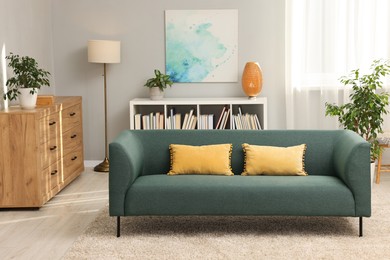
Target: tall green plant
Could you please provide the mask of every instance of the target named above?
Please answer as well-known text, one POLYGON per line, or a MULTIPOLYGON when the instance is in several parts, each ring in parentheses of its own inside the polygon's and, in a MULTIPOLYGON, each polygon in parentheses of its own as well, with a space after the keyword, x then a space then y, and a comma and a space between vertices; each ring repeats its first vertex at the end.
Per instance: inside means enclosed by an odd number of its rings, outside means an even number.
POLYGON ((26 56, 21 57, 11 52, 10 55, 6 56, 6 59, 9 60, 8 67, 13 69, 14 76, 8 79, 5 86, 8 86, 8 91, 3 96, 4 99, 12 100, 17 98, 20 93, 18 88, 31 88, 30 94, 36 93, 38 88, 39 90, 41 86, 50 86, 49 77, 50 73, 38 67, 37 61, 33 58, 26 56))
POLYGON ((353 70, 349 76, 340 77, 340 82, 344 84, 344 87, 352 86, 352 91, 350 95, 350 102, 340 106, 333 104, 326 103, 326 116, 337 116, 339 122, 344 128, 356 132, 366 140, 371 143, 371 157, 373 161, 379 157, 380 149, 377 139, 378 134, 383 132, 382 128, 383 120, 383 116, 388 113, 387 107, 389 104, 389 93, 382 91, 377 91, 383 88, 382 78, 390 74, 390 65, 389 61, 375 60, 371 66, 371 74, 361 75, 359 69, 353 70))

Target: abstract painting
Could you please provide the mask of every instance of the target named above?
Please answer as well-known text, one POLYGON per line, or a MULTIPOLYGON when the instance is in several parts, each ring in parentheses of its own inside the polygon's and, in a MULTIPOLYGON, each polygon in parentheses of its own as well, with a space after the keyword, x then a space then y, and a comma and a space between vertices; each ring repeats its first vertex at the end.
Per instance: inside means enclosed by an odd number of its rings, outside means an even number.
POLYGON ((238 82, 238 10, 165 10, 166 56, 166 74, 170 75, 174 82, 238 82))

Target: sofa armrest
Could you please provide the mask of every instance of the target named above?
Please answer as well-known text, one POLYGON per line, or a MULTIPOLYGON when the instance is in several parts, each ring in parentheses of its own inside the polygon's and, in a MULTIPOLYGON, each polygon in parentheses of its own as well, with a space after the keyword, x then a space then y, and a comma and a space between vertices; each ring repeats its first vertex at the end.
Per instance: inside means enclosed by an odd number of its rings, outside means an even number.
POLYGON ((137 177, 141 175, 144 160, 143 149, 141 142, 134 134, 127 130, 121 133, 113 142, 109 144, 109 157, 110 161, 109 184, 109 210, 111 216, 124 216, 125 197, 128 190, 137 177))
POLYGON ((351 131, 345 131, 338 139, 335 147, 333 160, 335 169, 338 176, 349 188, 353 194, 355 199, 355 212, 356 216, 362 216, 369 217, 371 214, 371 199, 370 166, 370 144, 367 142, 357 134, 351 131))

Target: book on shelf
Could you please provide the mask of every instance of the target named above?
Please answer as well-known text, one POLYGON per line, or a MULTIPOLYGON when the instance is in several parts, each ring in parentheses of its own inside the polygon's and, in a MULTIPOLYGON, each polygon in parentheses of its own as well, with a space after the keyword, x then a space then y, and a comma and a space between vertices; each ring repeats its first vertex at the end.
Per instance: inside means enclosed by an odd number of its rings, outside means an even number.
POLYGON ((266 119, 266 102, 247 102, 244 98, 241 102, 234 99, 227 99, 221 102, 221 99, 194 99, 187 103, 185 99, 177 99, 176 103, 173 99, 158 105, 149 102, 149 100, 138 99, 134 101, 130 101, 130 113, 133 117, 130 120, 132 129, 226 129, 263 129, 267 126, 266 119))
POLYGON ((261 124, 257 114, 244 113, 241 106, 238 106, 237 113, 232 115, 232 129, 236 129, 241 130, 239 129, 250 130, 262 130, 263 128, 261 124))
POLYGON ((140 130, 142 125, 141 122, 141 114, 136 114, 134 117, 134 129, 139 130, 140 130))
POLYGON ((182 126, 182 129, 187 129, 188 122, 189 118, 189 114, 187 113, 185 113, 182 126))
POLYGON ((225 109, 220 123, 218 128, 217 126, 216 129, 226 129, 227 123, 229 119, 230 113, 230 108, 226 108, 228 109, 225 109))
POLYGON ((164 129, 164 114, 160 114, 159 125, 159 129, 164 129))
POLYGON ((226 112, 227 106, 224 106, 222 109, 221 113, 217 122, 215 129, 220 129, 221 122, 224 115, 225 110, 226 112))
POLYGON ((261 130, 263 129, 260 123, 260 121, 257 114, 253 114, 245 113, 246 114, 241 114, 233 115, 233 123, 234 121, 233 127, 234 125, 233 129, 237 129, 252 130, 261 130))
POLYGON ((182 114, 178 113, 174 115, 175 126, 174 129, 181 129, 181 115, 182 114))
POLYGON ((197 117, 194 115, 189 116, 189 114, 186 122, 186 123, 185 125, 183 121, 183 128, 181 129, 186 130, 193 129, 193 125, 195 121, 196 124, 197 117))
POLYGON ((134 129, 139 130, 147 130, 160 129, 164 129, 164 114, 159 112, 155 112, 157 113, 150 113, 145 115, 137 114, 134 117, 134 129))
POLYGON ((166 125, 166 129, 183 129, 181 125, 181 115, 182 114, 178 113, 171 116, 170 115, 167 119, 166 125))
POLYGON ((255 114, 255 118, 256 122, 257 125, 259 130, 263 130, 263 127, 260 122, 258 118, 257 114, 255 114))
POLYGON ((242 110, 241 106, 238 106, 238 115, 241 115, 242 117, 242 110))
POLYGON ((190 122, 189 128, 187 129, 195 129, 197 124, 197 117, 194 115, 192 115, 190 122))
POLYGON ((146 115, 142 115, 142 129, 148 129, 148 127, 147 127, 149 123, 148 116, 146 115))
POLYGON ((192 126, 191 121, 193 119, 194 115, 194 109, 191 109, 189 113, 188 120, 187 125, 186 123, 186 128, 184 129, 191 129, 192 126))
POLYGON ((200 116, 199 122, 198 129, 214 129, 214 115, 212 114, 205 114, 200 116))

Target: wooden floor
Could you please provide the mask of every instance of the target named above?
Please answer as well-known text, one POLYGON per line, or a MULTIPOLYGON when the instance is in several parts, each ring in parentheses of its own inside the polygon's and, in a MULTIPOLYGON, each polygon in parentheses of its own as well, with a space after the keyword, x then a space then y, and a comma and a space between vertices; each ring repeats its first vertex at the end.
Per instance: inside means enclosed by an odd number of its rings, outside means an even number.
POLYGON ((80 234, 85 230, 89 223, 95 219, 98 213, 104 206, 108 204, 108 174, 94 172, 90 169, 86 169, 86 171, 55 197, 38 210, 0 210, 0 259, 60 259, 80 234))
MULTIPOLYGON (((0 259, 61 259, 68 249, 81 233, 82 234, 90 222, 94 220, 98 213, 104 206, 108 204, 108 174, 94 172, 90 169, 87 170, 66 188, 39 210, 10 210, 0 211, 0 259)), ((381 179, 381 185, 373 184, 373 189, 385 189, 390 192, 390 173, 383 173, 381 179)))

